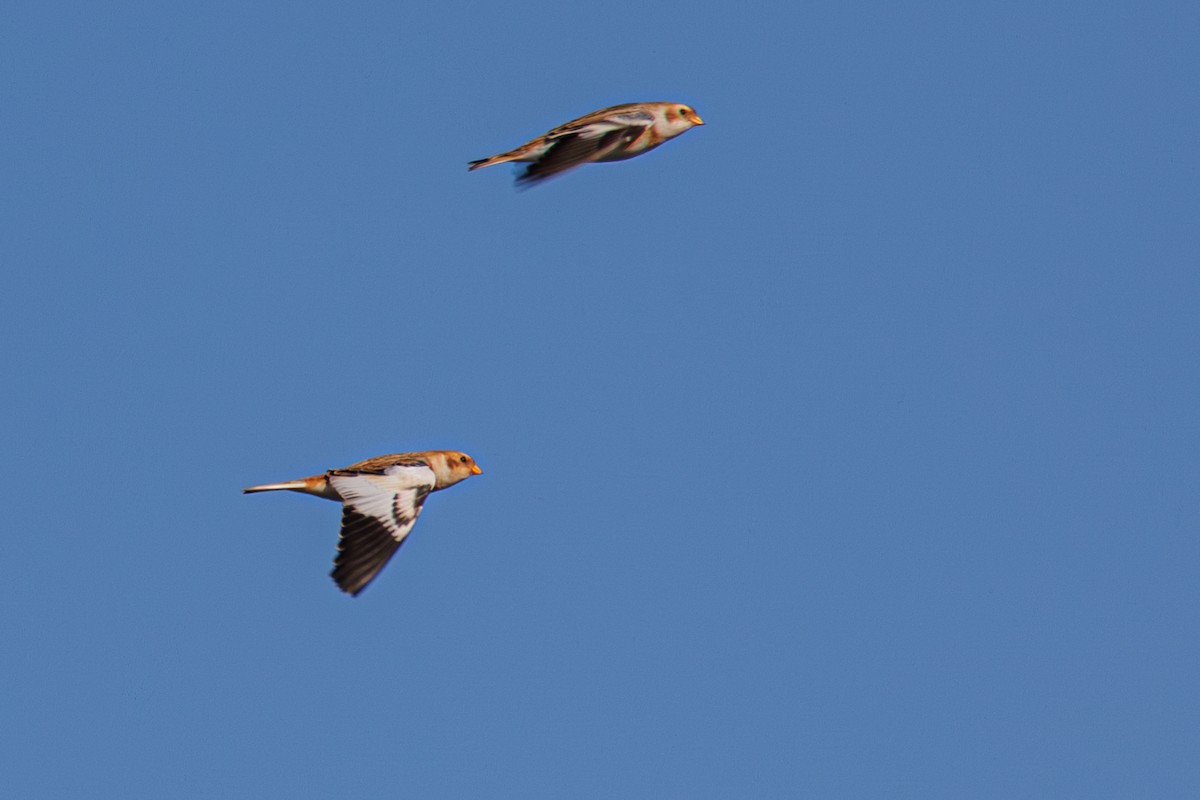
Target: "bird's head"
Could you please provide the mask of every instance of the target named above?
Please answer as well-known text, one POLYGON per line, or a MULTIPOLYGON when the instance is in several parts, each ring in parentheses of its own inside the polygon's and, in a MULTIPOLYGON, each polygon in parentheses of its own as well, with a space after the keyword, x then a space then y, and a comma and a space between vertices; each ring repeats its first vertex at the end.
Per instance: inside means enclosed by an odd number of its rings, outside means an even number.
POLYGON ((464 453, 456 451, 439 451, 435 457, 429 459, 431 468, 435 471, 437 482, 437 489, 446 488, 474 475, 482 474, 482 470, 476 463, 472 457, 464 453))
POLYGON ((703 125, 704 123, 697 113, 690 106, 682 104, 674 104, 669 106, 667 112, 668 122, 674 127, 681 127, 685 130, 695 126, 703 125))

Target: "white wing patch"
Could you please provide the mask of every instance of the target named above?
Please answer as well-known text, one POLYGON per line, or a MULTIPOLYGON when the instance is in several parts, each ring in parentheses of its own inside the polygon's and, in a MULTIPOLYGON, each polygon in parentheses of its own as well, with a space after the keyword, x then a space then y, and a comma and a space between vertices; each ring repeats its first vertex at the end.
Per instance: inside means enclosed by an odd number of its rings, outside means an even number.
POLYGON ((561 130, 554 133, 548 138, 555 139, 571 135, 576 135, 583 139, 596 139, 611 131, 626 128, 646 128, 653 124, 654 116, 648 112, 640 111, 614 114, 603 118, 583 123, 577 126, 565 127, 561 130))
POLYGON ((334 471, 327 473, 330 486, 341 497, 343 504, 342 526, 332 577, 343 591, 356 596, 373 580, 403 543, 415 524, 425 499, 437 484, 434 472, 425 464, 409 464, 388 467, 380 473, 368 472, 334 471))
POLYGON ((607 121, 616 125, 638 127, 643 127, 654 122, 655 118, 654 114, 644 111, 634 111, 615 114, 607 118, 607 121))
POLYGON ((329 474, 329 483, 341 497, 346 508, 378 522, 394 540, 401 543, 411 530, 420 512, 425 497, 436 486, 436 477, 432 469, 423 465, 398 465, 386 468, 382 474, 368 473, 329 474))
POLYGON ((615 124, 610 121, 602 121, 589 124, 578 129, 566 132, 562 135, 576 135, 583 139, 596 139, 611 131, 631 127, 626 124, 615 124))

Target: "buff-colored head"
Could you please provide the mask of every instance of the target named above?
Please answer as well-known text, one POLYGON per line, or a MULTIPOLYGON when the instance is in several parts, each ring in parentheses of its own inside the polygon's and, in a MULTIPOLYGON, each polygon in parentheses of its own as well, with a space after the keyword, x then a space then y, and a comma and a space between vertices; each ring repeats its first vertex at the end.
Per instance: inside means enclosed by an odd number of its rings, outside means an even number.
POLYGON ((667 126, 675 136, 695 126, 704 125, 703 121, 692 107, 684 104, 664 103, 662 108, 667 126))
POLYGON ((428 462, 436 477, 438 490, 446 488, 474 475, 482 474, 482 470, 470 455, 456 451, 437 451, 429 454, 428 462))

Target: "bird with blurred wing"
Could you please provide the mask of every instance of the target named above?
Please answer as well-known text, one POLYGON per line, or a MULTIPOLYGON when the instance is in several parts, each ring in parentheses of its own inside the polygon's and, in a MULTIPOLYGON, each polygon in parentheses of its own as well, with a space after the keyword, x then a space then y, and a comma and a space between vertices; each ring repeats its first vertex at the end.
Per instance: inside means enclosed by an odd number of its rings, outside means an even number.
POLYGON ((287 490, 342 502, 343 512, 338 550, 331 576, 342 591, 357 596, 378 574, 406 539, 420 514, 427 496, 483 472, 472 457, 461 452, 437 450, 377 456, 340 469, 290 481, 253 486, 245 489, 245 493, 287 490))

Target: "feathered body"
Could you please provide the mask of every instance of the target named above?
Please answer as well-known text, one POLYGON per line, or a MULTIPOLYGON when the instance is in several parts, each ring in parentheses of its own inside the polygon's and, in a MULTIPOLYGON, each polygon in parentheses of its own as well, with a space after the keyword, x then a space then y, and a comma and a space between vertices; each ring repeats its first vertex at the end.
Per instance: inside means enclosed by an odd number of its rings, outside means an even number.
POLYGON ((373 580, 408 536, 429 494, 449 487, 482 471, 470 456, 456 451, 424 451, 373 457, 346 467, 290 481, 248 487, 243 493, 285 490, 304 493, 343 503, 343 514, 338 551, 332 576, 341 590, 356 596, 373 580))
POLYGON ((692 108, 683 104, 663 102, 622 104, 599 110, 561 125, 513 150, 469 163, 469 171, 505 162, 525 162, 531 164, 517 179, 518 185, 531 185, 586 163, 618 161, 641 155, 696 126, 705 124, 692 108))

